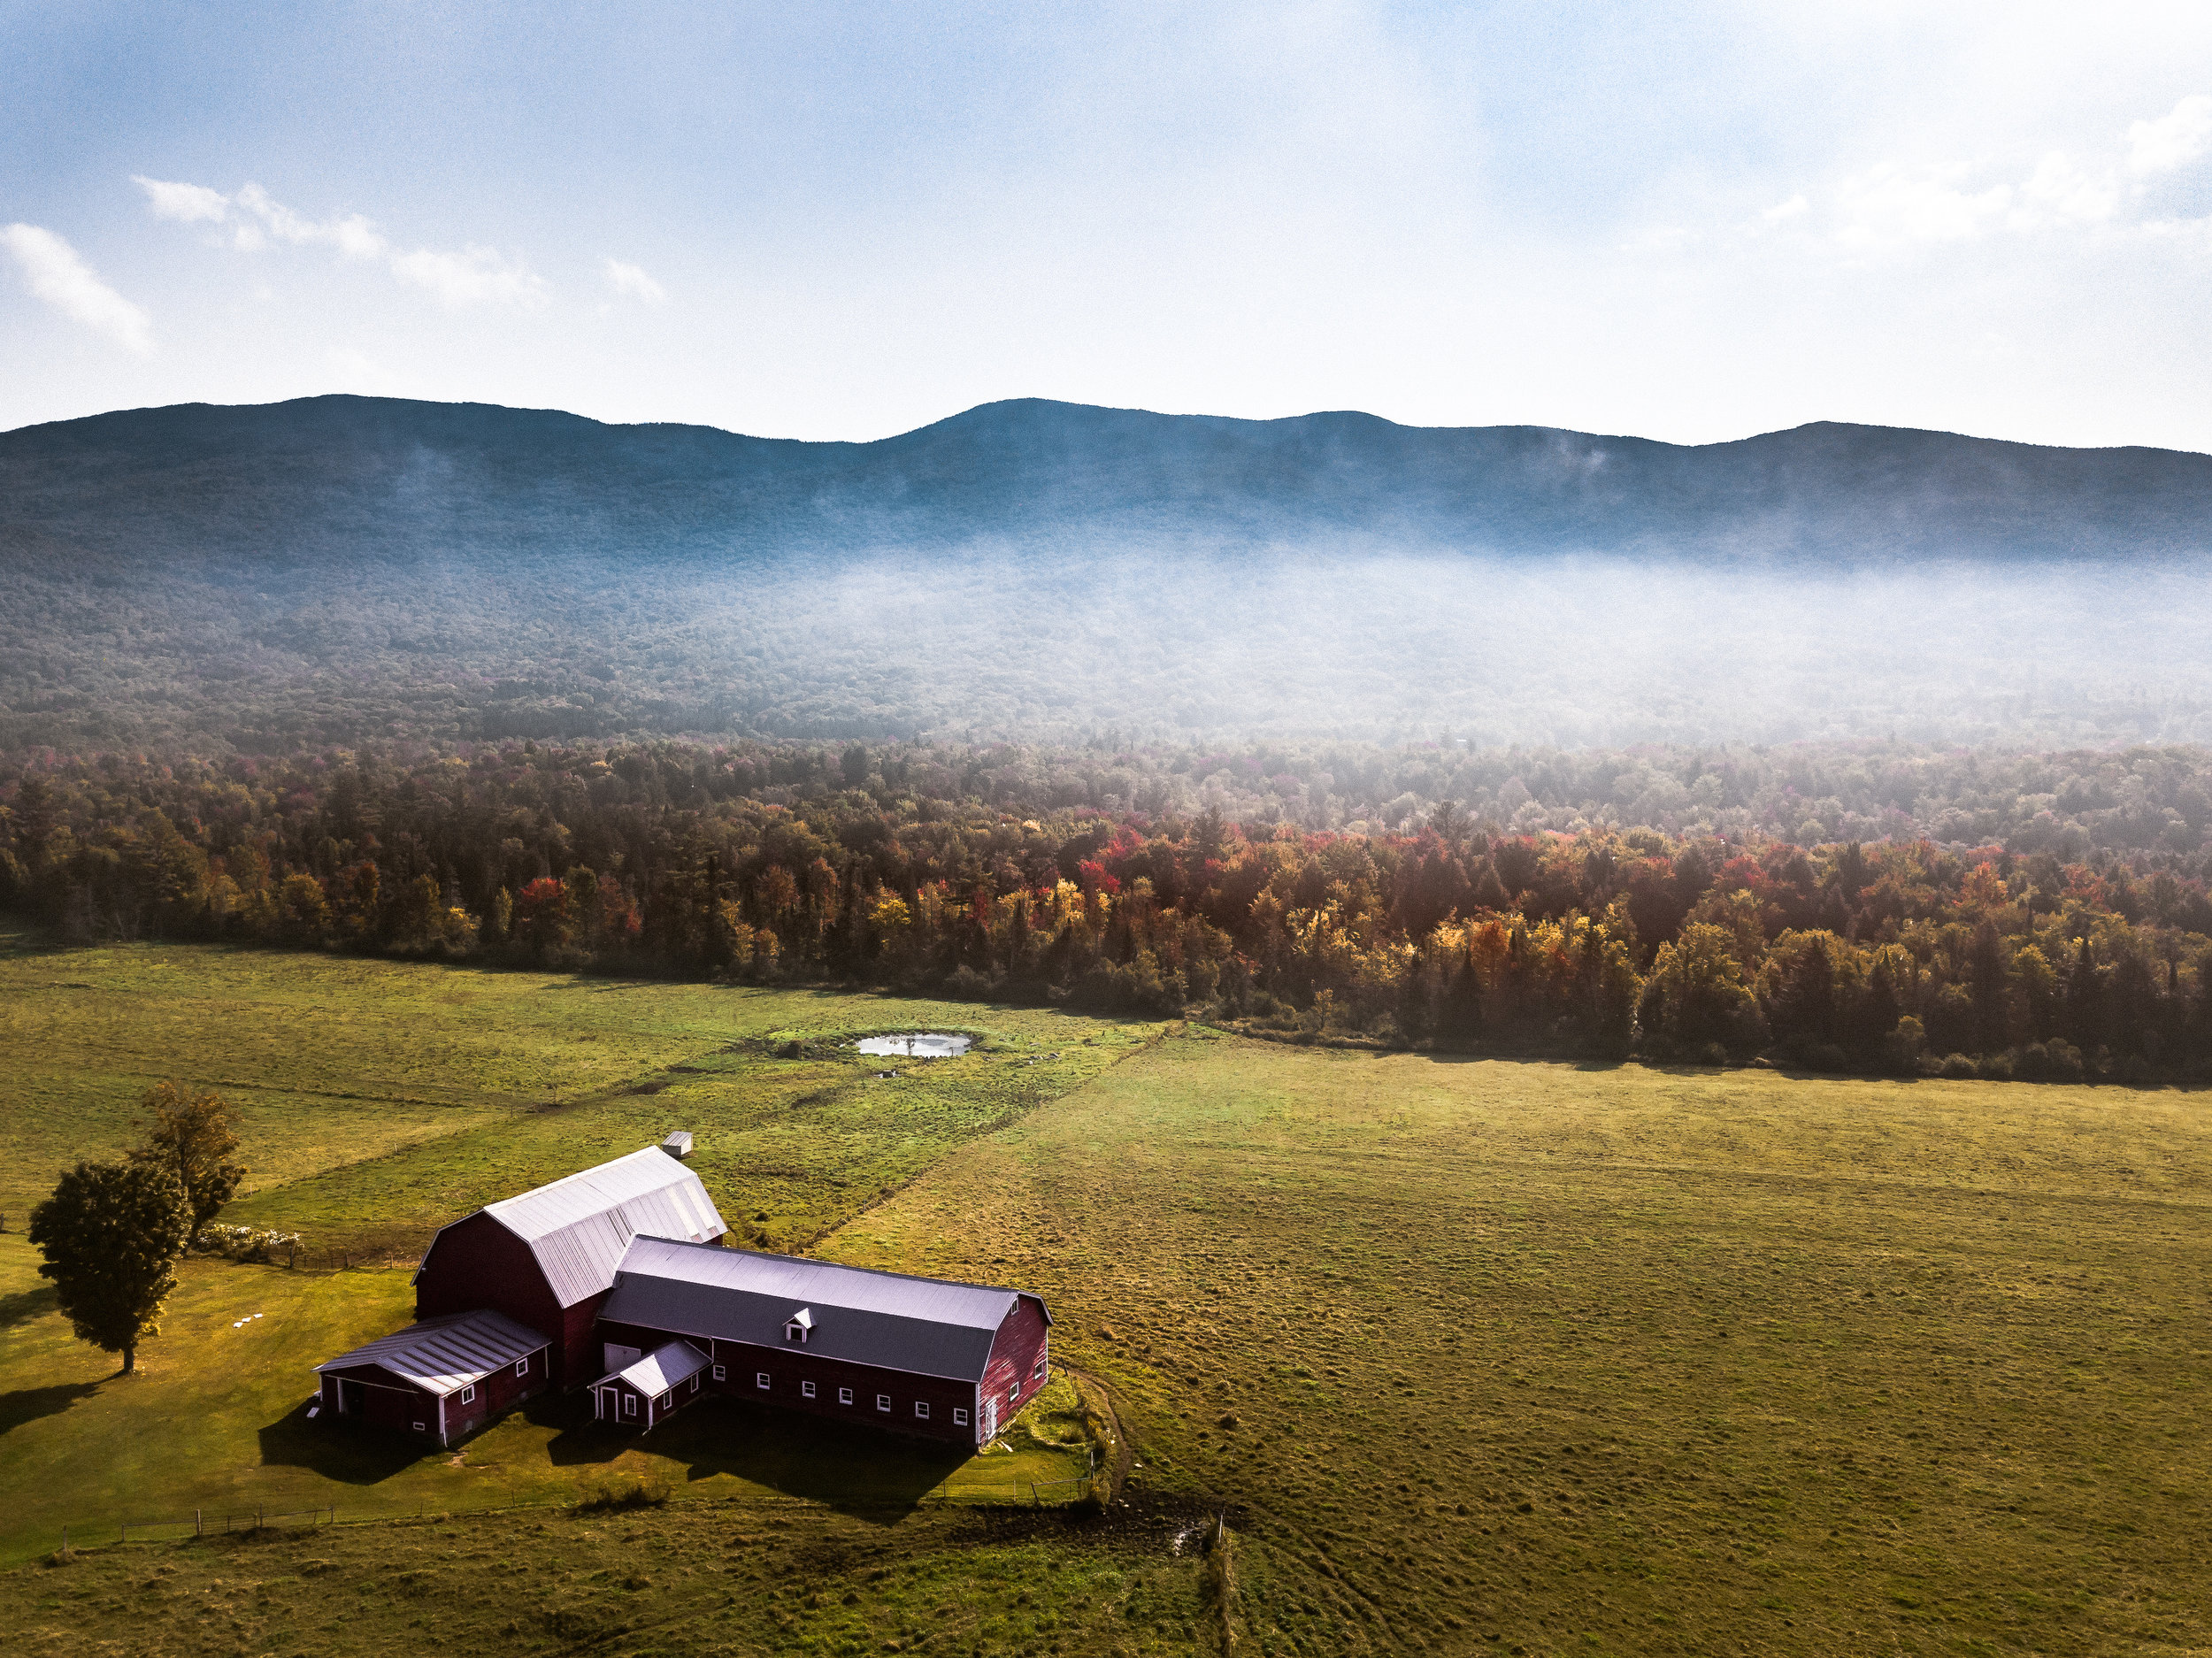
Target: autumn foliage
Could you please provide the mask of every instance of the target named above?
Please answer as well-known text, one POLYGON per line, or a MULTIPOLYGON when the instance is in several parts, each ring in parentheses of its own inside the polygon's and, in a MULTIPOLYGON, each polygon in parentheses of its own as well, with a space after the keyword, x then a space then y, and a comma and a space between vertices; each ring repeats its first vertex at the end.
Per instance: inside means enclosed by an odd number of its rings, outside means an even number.
POLYGON ((1196 1012, 1288 1040, 1366 1040, 1471 1051, 1707 1061, 1760 1056, 1814 1068, 2064 1078, 2197 1076, 2212 1071, 2212 902, 2170 856, 1944 848, 1924 840, 1814 845, 1594 825, 1523 833, 1442 805, 1396 833, 1228 822, 1218 810, 1158 816, 966 794, 956 771, 895 780, 868 757, 651 747, 542 752, 528 746, 395 760, 329 755, 273 763, 41 762, 5 780, 0 899, 75 937, 197 939, 767 983, 842 982, 1151 1014, 1196 1012))

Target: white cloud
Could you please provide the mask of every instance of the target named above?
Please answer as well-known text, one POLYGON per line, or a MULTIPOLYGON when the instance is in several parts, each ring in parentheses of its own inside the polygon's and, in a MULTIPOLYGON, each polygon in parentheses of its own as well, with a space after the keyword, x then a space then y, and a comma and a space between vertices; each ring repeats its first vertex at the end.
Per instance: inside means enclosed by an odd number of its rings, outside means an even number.
POLYGON ((538 277, 490 249, 473 247, 457 254, 422 249, 393 259, 392 270, 402 280, 431 291, 449 309, 488 302, 534 308, 546 303, 548 288, 538 277))
POLYGON ((2015 215, 2016 228, 2033 228, 2048 224, 2096 224, 2111 219, 2119 208, 2122 192, 2112 172, 2086 170, 2062 153, 2047 154, 2020 189, 2020 205, 2015 215))
POLYGON ((2023 177, 1989 165, 1918 165, 1887 163, 1840 177, 1815 211, 1812 199, 1801 193, 1763 212, 1755 228, 1770 229, 1801 220, 1805 233, 1861 254, 1891 252, 1917 245, 1971 242, 1993 235, 2108 227, 2127 234, 2170 234, 2175 221, 2149 219, 2145 212, 2148 176, 2175 171, 2212 150, 2212 96, 2192 96, 2159 119, 2136 121, 2126 130, 2127 150, 2080 159, 2060 151, 2047 152, 2023 177))
POLYGON ((2212 146, 2212 96, 2194 95, 2182 98, 2170 113, 2154 120, 2137 120, 2126 131, 2130 150, 2127 163, 2130 171, 2138 174, 2152 174, 2173 171, 2203 156, 2212 146))
POLYGON ((2001 183, 1978 190, 1961 187, 1958 172, 1910 173, 1886 165, 1841 180, 1837 195, 1838 239, 1847 247, 1866 251, 1912 243, 1969 241, 2004 224, 2013 205, 2014 189, 2001 183))
POLYGON ((666 302, 666 292, 641 266, 609 257, 604 262, 605 275, 610 286, 618 293, 656 304, 666 302))
MULTIPOLYGON (((315 220, 273 199, 263 187, 250 180, 231 197, 202 185, 157 180, 134 175, 157 217, 191 222, 205 220, 231 226, 231 243, 242 251, 260 252, 273 244, 329 247, 344 258, 383 263, 403 283, 426 290, 451 309, 485 302, 533 308, 546 302, 547 284, 526 268, 491 249, 473 246, 458 252, 424 249, 401 253, 365 216, 355 214, 315 220)), ((652 292, 643 297, 661 297, 658 288, 640 268, 628 267, 652 292)))
POLYGON ((133 174, 133 180, 144 190, 155 217, 189 223, 205 220, 219 223, 226 220, 230 205, 229 199, 212 188, 186 182, 165 181, 133 174))
POLYGON ((64 238, 42 227, 17 222, 0 229, 0 240, 12 255, 31 293, 69 317, 109 336, 132 350, 142 354, 151 351, 150 319, 147 312, 105 284, 64 238))
MULTIPOLYGON (((349 257, 371 259, 384 258, 390 251, 390 244, 365 217, 357 214, 325 221, 313 221, 273 201, 261 187, 250 181, 239 191, 236 203, 257 217, 269 236, 293 245, 327 245, 349 257)), ((257 237, 251 246, 260 246, 257 237)))

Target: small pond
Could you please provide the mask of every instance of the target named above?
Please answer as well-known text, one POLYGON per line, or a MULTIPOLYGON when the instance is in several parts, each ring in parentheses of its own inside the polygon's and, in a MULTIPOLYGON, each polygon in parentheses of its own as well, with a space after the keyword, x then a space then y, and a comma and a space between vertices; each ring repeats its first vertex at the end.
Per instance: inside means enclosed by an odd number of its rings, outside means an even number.
POLYGON ((918 1059, 961 1056, 970 1048, 972 1038, 961 1034, 922 1032, 877 1036, 862 1039, 857 1042, 858 1051, 864 1055, 903 1056, 918 1059))

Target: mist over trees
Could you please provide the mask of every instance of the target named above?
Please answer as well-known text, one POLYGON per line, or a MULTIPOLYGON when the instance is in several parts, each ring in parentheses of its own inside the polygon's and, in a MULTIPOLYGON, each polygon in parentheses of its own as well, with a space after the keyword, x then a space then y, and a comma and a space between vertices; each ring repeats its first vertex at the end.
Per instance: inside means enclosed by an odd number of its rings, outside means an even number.
POLYGON ((257 409, 142 411, 0 435, 0 902, 71 939, 175 938, 765 983, 834 982, 1218 1018, 1290 1040, 1375 1040, 1473 1051, 1777 1060, 1832 1068, 2094 1077, 2202 1074, 2212 976, 2212 458, 2144 450, 2052 451, 1933 434, 1824 426, 1698 449, 1525 428, 1419 432, 1355 414, 1251 423, 1016 402, 872 444, 788 443, 680 426, 611 427, 556 413, 337 398, 257 409))
POLYGON ((707 738, 1009 741, 1462 738, 1476 748, 1862 739, 2036 745, 2212 741, 2212 458, 2155 451, 2039 449, 1934 434, 1825 426, 1698 449, 1524 428, 1419 431, 1353 414, 1253 423, 1023 403, 992 405, 878 444, 791 443, 677 426, 611 427, 557 413, 331 397, 262 408, 141 411, 0 434, 0 750, 145 747, 269 755, 365 741, 707 738))

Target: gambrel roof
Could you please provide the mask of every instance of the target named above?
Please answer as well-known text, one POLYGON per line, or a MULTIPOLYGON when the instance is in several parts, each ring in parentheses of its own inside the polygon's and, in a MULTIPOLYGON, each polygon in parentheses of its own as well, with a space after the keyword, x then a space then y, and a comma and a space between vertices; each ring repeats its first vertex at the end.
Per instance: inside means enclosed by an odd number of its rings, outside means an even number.
POLYGON ((447 1395, 549 1347, 548 1338, 495 1311, 481 1310, 427 1320, 400 1330, 316 1367, 317 1373, 373 1365, 433 1394, 447 1395))
POLYGON ((481 1211, 527 1245, 561 1307, 572 1306, 609 1288, 626 1247, 638 1233, 706 1244, 728 1230, 695 1172, 657 1147, 650 1147, 485 1207, 481 1211))

